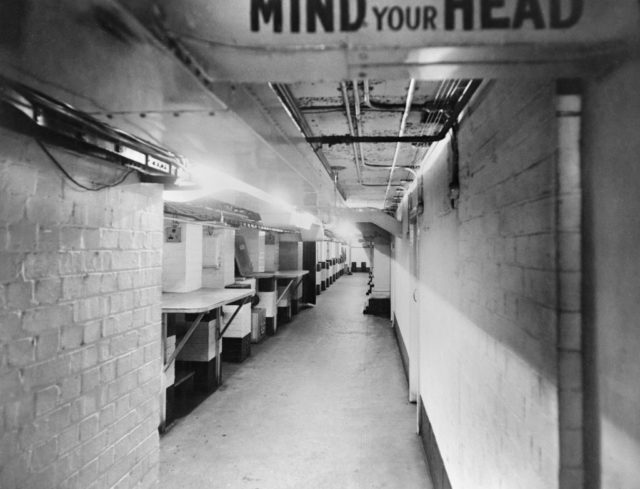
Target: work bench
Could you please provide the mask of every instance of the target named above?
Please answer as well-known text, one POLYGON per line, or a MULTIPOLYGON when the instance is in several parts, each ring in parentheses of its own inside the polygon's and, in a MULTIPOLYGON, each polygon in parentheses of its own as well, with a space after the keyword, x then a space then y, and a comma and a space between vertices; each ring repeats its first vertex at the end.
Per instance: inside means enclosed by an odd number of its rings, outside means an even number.
POLYGON ((297 309, 297 300, 293 295, 302 282, 303 278, 309 272, 306 270, 284 270, 272 272, 255 272, 246 275, 257 280, 257 294, 260 299, 260 304, 265 310, 267 333, 273 336, 277 330, 278 308, 282 305, 288 308, 294 300, 296 304, 294 314, 297 309))
POLYGON ((297 313, 298 307, 298 301, 299 297, 298 290, 303 281, 305 275, 309 273, 307 270, 284 270, 275 272, 278 285, 278 290, 277 307, 285 307, 291 310, 289 314, 284 313, 290 318, 290 315, 297 313))
MULTIPOLYGON (((221 383, 220 339, 240 310, 250 299, 255 293, 249 289, 221 289, 203 288, 192 292, 178 293, 162 293, 162 338, 163 372, 167 371, 172 365, 189 340, 204 317, 208 314, 215 312, 215 380, 216 386, 221 383), (184 334, 170 355, 166 354, 168 323, 170 314, 195 315, 184 334), (238 305, 236 310, 225 324, 222 323, 222 307, 233 303, 238 305)), ((163 395, 160 428, 162 432, 166 429, 166 399, 163 395)))

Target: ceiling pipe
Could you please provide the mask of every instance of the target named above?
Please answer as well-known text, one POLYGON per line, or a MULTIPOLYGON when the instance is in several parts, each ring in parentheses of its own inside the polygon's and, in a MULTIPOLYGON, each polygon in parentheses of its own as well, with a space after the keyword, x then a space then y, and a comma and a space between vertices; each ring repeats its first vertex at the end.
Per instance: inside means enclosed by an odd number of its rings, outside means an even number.
MULTIPOLYGON (((353 124, 346 83, 344 82, 340 82, 340 86, 348 124, 349 132, 352 138, 355 136, 355 132, 353 124)), ((354 155, 354 159, 358 183, 360 184, 362 181, 361 173, 358 156, 358 149, 354 141, 352 144, 354 155)))
POLYGON ((363 92, 364 104, 369 107, 371 107, 370 92, 369 80, 370 79, 366 78, 363 81, 363 92))
MULTIPOLYGON (((477 93, 482 82, 479 80, 469 80, 464 88, 463 92, 459 97, 453 107, 453 111, 448 118, 445 129, 447 134, 452 129, 454 124, 457 123, 463 111, 468 105, 473 96, 477 93)), ((445 100, 452 98, 457 90, 461 87, 464 82, 463 80, 454 80, 449 83, 446 79, 440 86, 434 100, 434 104, 441 97, 445 100)), ((417 173, 413 172, 414 178, 414 182, 418 182, 417 173)), ((433 122, 430 118, 426 123, 433 122)), ((424 157, 429 159, 429 153, 424 157)), ((411 189, 412 185, 408 187, 411 189)))
MULTIPOLYGON (((406 102, 406 107, 401 120, 398 137, 403 137, 411 106, 415 92, 416 80, 412 78, 409 85, 406 102)), ((396 143, 396 146, 392 163, 388 179, 387 187, 385 192, 385 196, 382 204, 384 209, 386 203, 389 191, 392 181, 393 173, 394 173, 400 149, 400 143, 396 143)))
MULTIPOLYGON (((363 83, 362 102, 361 111, 371 111, 398 112, 402 113, 405 109, 405 103, 399 104, 375 102, 371 102, 369 80, 364 78, 363 83)), ((343 105, 319 105, 315 106, 308 105, 299 107, 303 113, 317 113, 343 111, 343 105)), ((431 111, 441 111, 445 110, 444 108, 428 101, 424 103, 411 106, 412 111, 420 112, 431 111)), ((359 81, 353 80, 354 90, 359 91, 359 81)), ((357 102, 360 106, 360 100, 358 97, 357 102)))
MULTIPOLYGON (((286 84, 269 83, 270 87, 279 99, 285 110, 300 132, 306 137, 311 136, 312 131, 305 118, 300 111, 299 107, 295 98, 286 84)), ((321 163, 329 175, 331 177, 331 166, 320 149, 313 148, 313 149, 321 163)))
MULTIPOLYGON (((311 135, 312 131, 307 122, 305 117, 300 112, 299 107, 295 98, 286 84, 269 83, 269 85, 280 101, 287 114, 301 133, 306 137, 311 135)), ((312 147, 312 149, 328 174, 332 179, 332 173, 331 166, 321 148, 312 147)), ((309 181, 307 177, 303 175, 293 166, 287 160, 283 158, 288 165, 315 189, 318 187, 309 181)), ((341 188, 337 188, 343 200, 346 200, 346 196, 341 188)))
MULTIPOLYGON (((375 165, 366 163, 366 162, 362 153, 361 142, 384 142, 379 139, 368 141, 362 136, 359 129, 357 136, 362 139, 358 142, 362 157, 362 163, 363 167, 380 170, 391 169, 393 165, 375 165)), ((374 109, 374 107, 370 99, 370 93, 369 80, 364 78, 363 83, 363 103, 368 107, 374 109)), ((361 113, 361 109, 360 102, 358 84, 357 80, 353 81, 356 109, 356 111, 361 113)), ((411 173, 416 179, 417 173, 411 168, 402 166, 401 168, 411 173)), ((389 142, 399 142, 394 138, 389 138, 389 142)), ((357 115, 357 120, 360 128, 359 118, 357 115)), ((406 110, 406 104, 405 106, 405 112, 406 110)))
MULTIPOLYGON (((365 184, 364 182, 360 184, 365 187, 386 187, 387 185, 387 183, 380 184, 366 183, 365 184)), ((404 187, 400 186, 403 184, 400 182, 395 182, 391 185, 393 186, 401 188, 404 190, 404 187)))
MULTIPOLYGON (((352 83, 354 98, 355 117, 356 123, 356 132, 358 137, 362 137, 361 109, 360 102, 360 97, 358 85, 358 81, 353 79, 352 83)), ((361 164, 365 167, 366 165, 362 147, 362 145, 359 141, 357 144, 361 164)), ((362 184, 362 181, 359 182, 362 184)))
MULTIPOLYGON (((369 81, 368 79, 363 79, 363 102, 367 109, 374 111, 394 111, 403 112, 407 110, 407 104, 398 104, 375 102, 371 100, 369 81)), ((446 113, 450 111, 449 108, 440 106, 432 101, 426 101, 426 102, 409 106, 409 111, 424 112, 433 112, 446 113)))

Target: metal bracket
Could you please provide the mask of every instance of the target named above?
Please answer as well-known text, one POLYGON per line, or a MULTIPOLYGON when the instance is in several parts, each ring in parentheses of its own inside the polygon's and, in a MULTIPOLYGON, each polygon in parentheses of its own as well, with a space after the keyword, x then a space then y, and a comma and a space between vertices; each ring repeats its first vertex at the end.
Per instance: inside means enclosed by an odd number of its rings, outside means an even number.
POLYGON ((242 307, 249 301, 250 297, 245 297, 244 299, 243 297, 241 304, 239 304, 229 320, 225 325, 225 327, 220 331, 219 336, 221 339, 222 337, 237 315, 242 307))
POLYGON ((175 360, 178 355, 192 335, 204 316, 206 312, 201 312, 192 323, 187 332, 177 346, 165 364, 163 368, 163 372, 166 372, 167 370, 175 360))
POLYGON ((282 293, 278 298, 276 302, 276 305, 280 303, 285 296, 287 292, 293 283, 295 279, 291 279, 282 293))

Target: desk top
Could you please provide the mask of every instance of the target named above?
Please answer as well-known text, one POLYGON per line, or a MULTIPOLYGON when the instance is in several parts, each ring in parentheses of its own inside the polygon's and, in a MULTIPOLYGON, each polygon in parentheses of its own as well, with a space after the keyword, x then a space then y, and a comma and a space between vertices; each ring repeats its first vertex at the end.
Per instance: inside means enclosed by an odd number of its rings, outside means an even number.
POLYGON ((275 272, 275 276, 278 278, 284 278, 284 279, 288 278, 292 279, 301 277, 309 273, 309 271, 305 270, 283 270, 275 272))
POLYGON ((180 293, 162 293, 162 313, 194 313, 207 312, 224 305, 254 295, 253 291, 249 289, 224 289, 202 288, 192 292, 180 293))
POLYGON ((280 271, 254 272, 247 277, 254 278, 292 278, 290 279, 302 277, 310 272, 306 270, 282 270, 280 271))
POLYGON ((274 278, 276 274, 276 272, 254 272, 246 276, 248 278, 258 278, 256 279, 265 278, 274 278))

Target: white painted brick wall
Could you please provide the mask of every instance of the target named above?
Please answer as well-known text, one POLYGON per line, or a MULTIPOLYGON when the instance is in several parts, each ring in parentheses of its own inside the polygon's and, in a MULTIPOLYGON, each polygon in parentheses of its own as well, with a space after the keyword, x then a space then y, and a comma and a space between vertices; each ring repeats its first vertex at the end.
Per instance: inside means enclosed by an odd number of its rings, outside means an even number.
MULTIPOLYGON (((155 487, 157 478, 160 371, 160 317, 162 222, 162 194, 158 186, 138 184, 132 176, 125 185, 99 192, 80 191, 62 177, 32 140, 0 129, 0 347, 0 488, 76 488, 155 487)), ((97 163, 84 162, 86 171, 98 170, 103 179, 109 181, 121 171, 97 163)), ((72 155, 54 150, 63 163, 72 155)))
POLYGON ((530 81, 499 81, 460 129, 459 135, 461 196, 457 210, 451 210, 446 196, 451 173, 450 153, 446 151, 426 174, 424 187, 425 213, 421 216, 420 273, 421 281, 420 390, 453 487, 553 489, 559 486, 559 443, 556 338, 557 325, 555 211, 555 153, 557 144, 553 83, 530 81))
MULTIPOLYGON (((395 249, 392 274, 392 291, 394 303, 394 312, 403 336, 408 342, 409 332, 410 317, 409 313, 414 281, 410 271, 410 258, 412 251, 408 240, 399 238, 395 240, 395 249)), ((357 265, 360 266, 360 261, 357 265)))
POLYGON ((583 157, 582 166, 584 181, 584 254, 585 272, 583 309, 586 332, 585 344, 589 344, 587 363, 590 380, 588 407, 593 417, 593 429, 587 432, 593 439, 586 445, 588 477, 597 469, 602 488, 637 489, 640 484, 640 424, 638 416, 640 409, 640 329, 638 325, 640 306, 637 293, 640 288, 640 238, 638 189, 640 184, 640 168, 638 164, 640 140, 637 136, 640 95, 636 82, 640 76, 640 59, 633 57, 605 76, 586 81, 582 139, 583 157))

